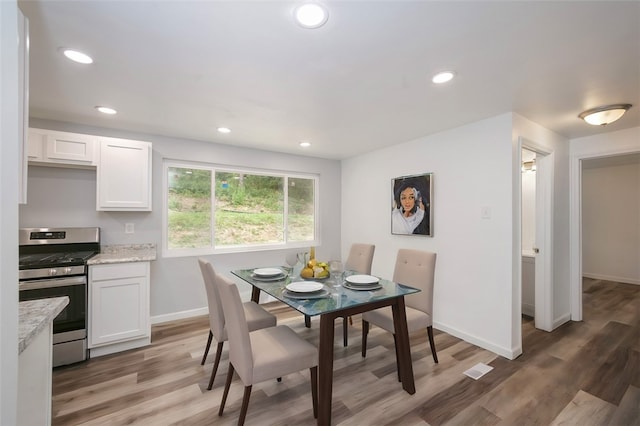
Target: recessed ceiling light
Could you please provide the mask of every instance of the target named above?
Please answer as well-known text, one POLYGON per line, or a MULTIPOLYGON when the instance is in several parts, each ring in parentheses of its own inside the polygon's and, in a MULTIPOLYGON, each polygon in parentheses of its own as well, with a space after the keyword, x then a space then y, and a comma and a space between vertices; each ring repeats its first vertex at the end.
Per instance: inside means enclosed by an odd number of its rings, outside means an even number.
POLYGON ((118 112, 114 109, 109 107, 101 106, 96 106, 95 108, 100 112, 106 114, 112 115, 117 113, 118 112))
POLYGON ((302 143, 301 141, 299 145, 304 148, 310 147, 311 145, 311 143, 307 141, 303 141, 302 143))
POLYGON ((454 73, 450 71, 444 71, 446 72, 441 72, 433 76, 432 81, 433 83, 440 84, 450 81, 454 77, 454 73))
POLYGON ((75 62, 83 64, 89 64, 93 63, 93 59, 89 56, 81 52, 71 49, 62 48, 62 53, 69 59, 75 62))
POLYGON ((294 9, 294 17, 299 25, 305 28, 312 29, 319 28, 327 22, 328 18, 328 10, 322 5, 318 3, 304 3, 294 9))
POLYGON ((221 133, 227 134, 231 132, 231 129, 224 127, 221 127, 217 128, 217 131, 221 133))

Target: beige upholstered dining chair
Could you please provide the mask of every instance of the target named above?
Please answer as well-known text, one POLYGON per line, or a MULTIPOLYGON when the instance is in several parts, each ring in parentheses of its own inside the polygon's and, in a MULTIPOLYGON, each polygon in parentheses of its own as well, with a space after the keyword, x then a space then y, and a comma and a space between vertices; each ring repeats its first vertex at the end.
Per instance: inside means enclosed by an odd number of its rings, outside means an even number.
MULTIPOLYGON (((405 297, 406 314, 408 330, 409 333, 426 328, 434 362, 438 363, 433 335, 432 320, 434 277, 436 258, 436 253, 407 249, 400 249, 397 254, 393 281, 399 284, 403 284, 420 289, 421 291, 405 297)), ((363 313, 362 318, 362 357, 366 356, 367 335, 370 323, 378 326, 394 334, 394 327, 392 311, 391 307, 386 307, 363 313)))
MULTIPOLYGON (((351 245, 350 250, 344 269, 349 270, 368 275, 371 274, 372 263, 376 245, 359 243, 355 243, 351 245)), ((343 317, 343 345, 345 348, 348 344, 348 328, 347 317, 343 317)), ((348 316, 348 320, 352 325, 352 318, 348 316)))
POLYGON ((247 325, 247 321, 238 290, 236 285, 224 277, 216 281, 223 303, 223 309, 229 336, 229 368, 218 416, 222 416, 232 379, 235 371, 244 385, 244 393, 238 425, 244 424, 252 388, 253 385, 270 379, 277 378, 309 368, 310 369, 313 412, 315 418, 317 418, 318 401, 317 388, 318 351, 316 347, 299 336, 287 326, 281 326, 266 328, 250 332, 247 325))
MULTIPOLYGON (((221 299, 215 282, 220 276, 215 273, 214 269, 210 263, 201 257, 198 261, 201 271, 206 289, 208 304, 210 328, 209 334, 201 365, 204 365, 208 353, 213 339, 215 337, 217 344, 216 354, 210 380, 207 389, 211 390, 218 367, 222 352, 224 342, 228 340, 228 334, 223 313, 221 299)), ((247 302, 241 305, 247 320, 247 325, 250 330, 255 330, 263 328, 276 326, 277 320, 275 316, 265 310, 255 302, 247 302)))

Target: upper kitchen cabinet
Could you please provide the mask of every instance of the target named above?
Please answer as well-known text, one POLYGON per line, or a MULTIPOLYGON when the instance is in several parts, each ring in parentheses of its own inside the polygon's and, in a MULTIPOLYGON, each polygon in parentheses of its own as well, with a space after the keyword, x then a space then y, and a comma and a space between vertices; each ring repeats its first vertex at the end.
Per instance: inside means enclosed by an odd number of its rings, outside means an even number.
POLYGON ((151 211, 152 171, 152 144, 147 142, 110 138, 99 138, 99 156, 97 174, 97 211, 151 211))
POLYGON ((31 128, 33 129, 29 129, 28 152, 28 159, 31 164, 36 164, 41 163, 42 165, 66 167, 93 168, 97 166, 96 155, 97 137, 88 135, 31 128))

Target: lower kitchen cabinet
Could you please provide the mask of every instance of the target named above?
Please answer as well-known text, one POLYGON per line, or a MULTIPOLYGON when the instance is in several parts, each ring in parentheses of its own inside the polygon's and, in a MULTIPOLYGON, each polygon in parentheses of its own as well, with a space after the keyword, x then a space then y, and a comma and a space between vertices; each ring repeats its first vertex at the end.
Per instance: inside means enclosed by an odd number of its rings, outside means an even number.
POLYGON ((88 311, 88 345, 91 357, 101 356, 150 344, 151 331, 150 324, 150 303, 149 299, 150 285, 150 262, 130 262, 92 265, 89 268, 88 311))

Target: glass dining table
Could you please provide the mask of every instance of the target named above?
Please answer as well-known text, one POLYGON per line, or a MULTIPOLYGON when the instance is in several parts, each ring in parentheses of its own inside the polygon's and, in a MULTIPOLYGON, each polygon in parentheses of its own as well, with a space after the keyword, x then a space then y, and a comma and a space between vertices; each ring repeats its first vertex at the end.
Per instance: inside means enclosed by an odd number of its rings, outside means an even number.
POLYGON ((345 286, 342 278, 331 277, 316 282, 323 284, 323 289, 308 297, 287 290, 287 285, 302 280, 297 273, 291 273, 291 268, 277 267, 286 273, 284 277, 266 278, 254 274, 255 268, 243 269, 231 271, 235 276, 252 285, 252 300, 258 304, 260 292, 264 292, 305 315, 305 318, 320 316, 318 359, 318 414, 317 425, 331 425, 331 408, 332 398, 335 319, 349 316, 386 306, 392 307, 395 328, 397 361, 402 387, 409 394, 415 394, 415 387, 406 319, 404 296, 415 293, 421 290, 379 278, 380 287, 374 290, 353 290, 345 286))

